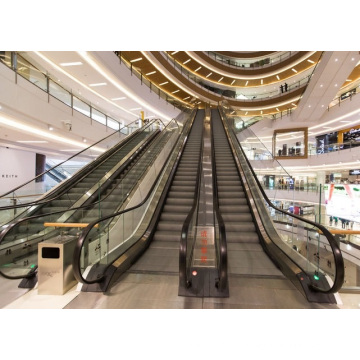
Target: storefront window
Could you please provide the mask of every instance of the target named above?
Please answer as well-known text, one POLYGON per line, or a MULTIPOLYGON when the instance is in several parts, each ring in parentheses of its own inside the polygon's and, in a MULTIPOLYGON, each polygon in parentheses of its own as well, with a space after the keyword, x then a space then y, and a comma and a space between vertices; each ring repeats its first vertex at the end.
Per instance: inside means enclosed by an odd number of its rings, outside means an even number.
POLYGON ((308 128, 297 128, 295 129, 280 129, 274 131, 273 140, 273 153, 275 158, 282 158, 280 159, 289 158, 300 158, 302 159, 307 158, 308 154, 307 142, 308 142, 308 128))

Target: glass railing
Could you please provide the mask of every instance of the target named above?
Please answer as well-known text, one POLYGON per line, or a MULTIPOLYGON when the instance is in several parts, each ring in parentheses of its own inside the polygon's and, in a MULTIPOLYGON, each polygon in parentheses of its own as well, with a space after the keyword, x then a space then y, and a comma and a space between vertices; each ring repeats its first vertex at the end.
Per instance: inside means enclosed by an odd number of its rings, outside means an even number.
POLYGON ((124 123, 123 121, 118 121, 108 116, 103 112, 95 108, 85 100, 78 96, 73 95, 71 90, 67 89, 52 78, 45 70, 41 70, 34 66, 29 59, 26 59, 27 54, 25 53, 20 54, 16 52, 11 52, 5 51, 3 55, 0 54, 0 62, 12 69, 19 75, 47 93, 73 109, 113 130, 119 130, 123 127, 124 123))
POLYGON ((189 111, 190 108, 186 102, 182 102, 179 98, 174 97, 160 89, 157 85, 150 81, 147 77, 142 74, 142 72, 137 70, 135 66, 127 59, 121 51, 116 51, 115 53, 119 58, 122 63, 140 80, 141 84, 144 84, 149 87, 150 91, 155 93, 158 97, 163 99, 167 102, 171 104, 182 111, 189 111))
POLYGON ((244 60, 246 59, 236 59, 229 57, 223 55, 212 51, 207 51, 206 54, 210 57, 219 62, 236 68, 240 67, 245 68, 259 68, 268 67, 281 62, 295 55, 299 51, 292 51, 294 52, 289 51, 281 52, 280 55, 278 51, 274 54, 263 56, 258 60, 254 61, 253 59, 244 60))
POLYGON ((193 115, 185 122, 183 127, 178 127, 175 121, 168 124, 165 131, 168 132, 169 139, 147 172, 133 196, 119 212, 98 219, 92 222, 81 232, 74 254, 73 268, 76 279, 80 282, 86 284, 98 283, 104 281, 107 269, 118 259, 125 262, 137 256, 136 251, 142 252, 146 246, 146 240, 150 232, 149 227, 155 227, 154 213, 162 196, 169 177, 173 171, 174 165, 178 160, 179 152, 185 142, 194 117, 193 115), (98 270, 95 278, 86 277, 86 270, 94 265, 98 270), (128 251, 133 252, 122 257, 128 251), (96 248, 102 251, 96 252, 96 248), (139 249, 135 250, 137 245, 139 249))
MULTIPOLYGON (((204 89, 205 91, 212 92, 220 97, 232 99, 236 99, 235 95, 232 97, 227 96, 224 92, 224 89, 214 87, 214 86, 204 83, 203 78, 197 76, 192 72, 189 71, 184 67, 177 61, 167 53, 161 52, 162 56, 172 65, 178 70, 181 75, 192 81, 195 85, 200 87, 204 89)), ((260 94, 256 93, 252 94, 248 94, 243 98, 236 100, 242 101, 240 102, 246 101, 250 102, 268 98, 279 97, 283 95, 278 88, 277 90, 264 93, 260 94)), ((311 79, 311 74, 313 73, 313 69, 309 69, 311 70, 305 71, 309 73, 301 79, 291 84, 289 84, 287 92, 288 93, 297 89, 301 87, 305 87, 311 79)))
MULTIPOLYGON (((108 172, 105 177, 95 184, 93 184, 93 188, 98 190, 91 199, 79 207, 73 207, 63 211, 56 211, 45 213, 21 219, 7 227, 0 235, 0 247, 6 256, 0 258, 1 274, 9 278, 20 278, 31 274, 31 269, 37 266, 37 244, 42 241, 54 239, 61 237, 76 238, 82 228, 92 221, 115 213, 143 194, 144 180, 154 164, 160 157, 164 158, 167 153, 161 155, 171 141, 171 135, 180 128, 174 119, 154 141, 144 145, 138 152, 139 160, 132 156, 134 160, 124 163, 125 171, 108 172)), ((99 254, 99 248, 95 248, 94 253, 99 254)))
POLYGON ((328 229, 322 225, 290 213, 273 205, 262 188, 257 177, 245 155, 235 133, 231 129, 231 124, 222 111, 220 111, 223 118, 224 124, 233 148, 241 175, 246 181, 259 216, 259 220, 264 228, 261 232, 268 252, 277 256, 283 262, 282 266, 290 268, 296 264, 298 270, 291 270, 305 291, 309 288, 317 292, 326 293, 333 293, 340 290, 344 281, 344 263, 340 248, 338 243, 328 229))
POLYGON ((337 152, 343 150, 351 149, 360 146, 360 142, 353 140, 352 141, 348 141, 339 143, 335 143, 328 145, 324 145, 320 147, 312 146, 308 146, 308 151, 309 155, 313 156, 317 156, 328 153, 337 152))
MULTIPOLYGON (((105 160, 109 153, 115 152, 120 145, 131 141, 131 135, 127 136, 128 133, 136 135, 141 133, 150 134, 159 129, 159 120, 154 120, 145 126, 132 133, 131 132, 133 128, 131 124, 113 133, 101 140, 91 145, 42 173, 25 183, 5 193, 0 195, 0 225, 7 223, 35 205, 41 205, 55 199, 62 190, 62 185, 68 181, 74 181, 82 176, 97 164, 105 160), (70 166, 72 169, 72 173, 60 183, 47 181, 46 175, 54 171, 58 171, 63 174, 68 174, 67 170, 70 166)), ((70 152, 77 152, 75 149, 70 152)))

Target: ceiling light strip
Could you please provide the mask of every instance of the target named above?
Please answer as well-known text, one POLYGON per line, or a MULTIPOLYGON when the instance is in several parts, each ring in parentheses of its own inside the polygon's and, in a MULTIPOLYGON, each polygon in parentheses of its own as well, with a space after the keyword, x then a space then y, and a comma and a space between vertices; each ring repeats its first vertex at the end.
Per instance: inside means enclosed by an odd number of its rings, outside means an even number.
POLYGON ((56 64, 39 52, 35 51, 34 53, 53 67, 65 75, 69 78, 77 83, 84 88, 91 92, 105 101, 111 104, 119 109, 124 111, 138 118, 138 115, 130 112, 126 109, 111 101, 107 98, 98 93, 91 88, 86 85, 73 76, 68 73, 58 66, 56 64))

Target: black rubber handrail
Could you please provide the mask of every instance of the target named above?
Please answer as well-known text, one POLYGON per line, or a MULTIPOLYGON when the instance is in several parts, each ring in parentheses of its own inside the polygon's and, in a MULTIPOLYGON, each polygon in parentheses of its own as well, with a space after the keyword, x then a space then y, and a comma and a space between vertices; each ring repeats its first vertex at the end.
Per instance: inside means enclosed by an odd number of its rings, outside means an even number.
MULTIPOLYGON (((137 209, 144 204, 149 198, 155 188, 170 157, 171 157, 172 151, 169 151, 168 156, 161 170, 158 174, 147 194, 145 198, 141 202, 136 205, 132 207, 107 216, 99 218, 88 224, 88 226, 82 230, 74 249, 73 258, 73 272, 76 280, 80 283, 87 284, 89 285, 102 282, 105 278, 106 271, 112 264, 115 260, 107 265, 103 270, 102 275, 99 275, 96 279, 90 280, 85 279, 82 275, 80 265, 80 261, 82 249, 88 235, 95 225, 99 224, 101 222, 109 220, 133 210, 137 209)), ((174 172, 179 162, 181 154, 181 149, 173 168, 172 172, 169 177, 170 178, 174 172)), ((184 143, 186 143, 187 138, 185 138, 184 143)), ((152 232, 152 230, 147 230, 147 232, 152 232)), ((174 147, 177 146, 175 142, 174 147)))
MULTIPOLYGON (((191 259, 187 265, 187 257, 188 251, 193 252, 193 246, 191 249, 187 249, 187 242, 189 230, 190 223, 198 204, 200 196, 200 177, 202 166, 202 159, 203 155, 204 143, 201 135, 201 147, 200 152, 198 158, 198 164, 196 181, 195 188, 195 194, 192 205, 191 209, 184 222, 181 233, 179 253, 179 285, 185 288, 191 287, 191 282, 188 278, 191 263, 191 259)), ((204 126, 202 126, 201 134, 203 134, 204 126)))
POLYGON ((215 157, 215 146, 214 137, 213 126, 211 126, 211 146, 212 158, 213 198, 214 209, 219 228, 220 239, 219 240, 219 249, 218 270, 219 276, 218 289, 223 290, 227 287, 228 281, 228 270, 227 251, 226 230, 224 221, 220 210, 218 193, 217 178, 216 162, 215 157))
MULTIPOLYGON (((318 223, 312 221, 290 213, 273 205, 271 201, 268 197, 260 183, 257 177, 255 172, 252 167, 250 162, 246 156, 244 151, 241 145, 234 132, 232 132, 237 142, 237 145, 241 151, 247 165, 252 174, 253 178, 257 185, 257 186, 268 205, 270 207, 282 213, 307 223, 314 227, 319 228, 328 241, 333 253, 335 265, 336 272, 334 281, 331 287, 327 290, 322 289, 316 286, 312 283, 309 285, 312 290, 326 294, 336 293, 340 290, 344 282, 345 271, 344 268, 344 261, 341 252, 340 248, 333 236, 326 227, 318 223)), ((228 131, 228 127, 225 127, 225 131, 228 133, 228 137, 231 138, 228 131)))

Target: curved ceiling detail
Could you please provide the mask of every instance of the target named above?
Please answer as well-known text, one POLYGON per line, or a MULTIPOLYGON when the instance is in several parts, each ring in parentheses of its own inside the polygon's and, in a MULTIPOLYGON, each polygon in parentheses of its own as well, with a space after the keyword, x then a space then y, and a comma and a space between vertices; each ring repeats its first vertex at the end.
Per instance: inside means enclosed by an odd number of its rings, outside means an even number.
POLYGON ((277 52, 278 51, 262 51, 250 52, 252 51, 247 52, 243 52, 239 51, 240 52, 232 51, 213 51, 216 53, 224 56, 229 57, 236 59, 255 59, 271 55, 277 52))
POLYGON ((203 52, 178 52, 172 56, 177 61, 189 71, 193 72, 200 67, 202 67, 196 72, 199 77, 204 77, 209 81, 217 82, 221 77, 225 77, 221 81, 229 86, 248 86, 260 86, 275 83, 289 79, 296 74, 301 73, 314 67, 319 60, 322 52, 298 52, 293 56, 283 61, 270 66, 257 68, 244 68, 240 67, 236 68, 224 65, 209 57, 203 52), (231 84, 235 78, 236 83, 231 84), (209 73, 212 73, 209 77, 209 73))
MULTIPOLYGON (((296 108, 314 67, 321 58, 322 52, 296 52, 281 62, 262 68, 259 75, 259 69, 232 68, 216 61, 204 52, 170 51, 132 51, 119 53, 131 63, 132 68, 140 73, 142 78, 145 78, 162 91, 180 102, 192 107, 216 106, 222 101, 227 100, 238 116, 258 116, 271 115, 296 108), (285 81, 289 83, 289 91, 282 93, 279 88, 285 81), (234 75, 233 70, 237 71, 238 80, 234 75), (304 76, 303 80, 299 82, 299 76, 304 76), (260 89, 259 93, 255 92, 260 89)), ((275 52, 261 52, 265 55, 277 53, 275 52)))

